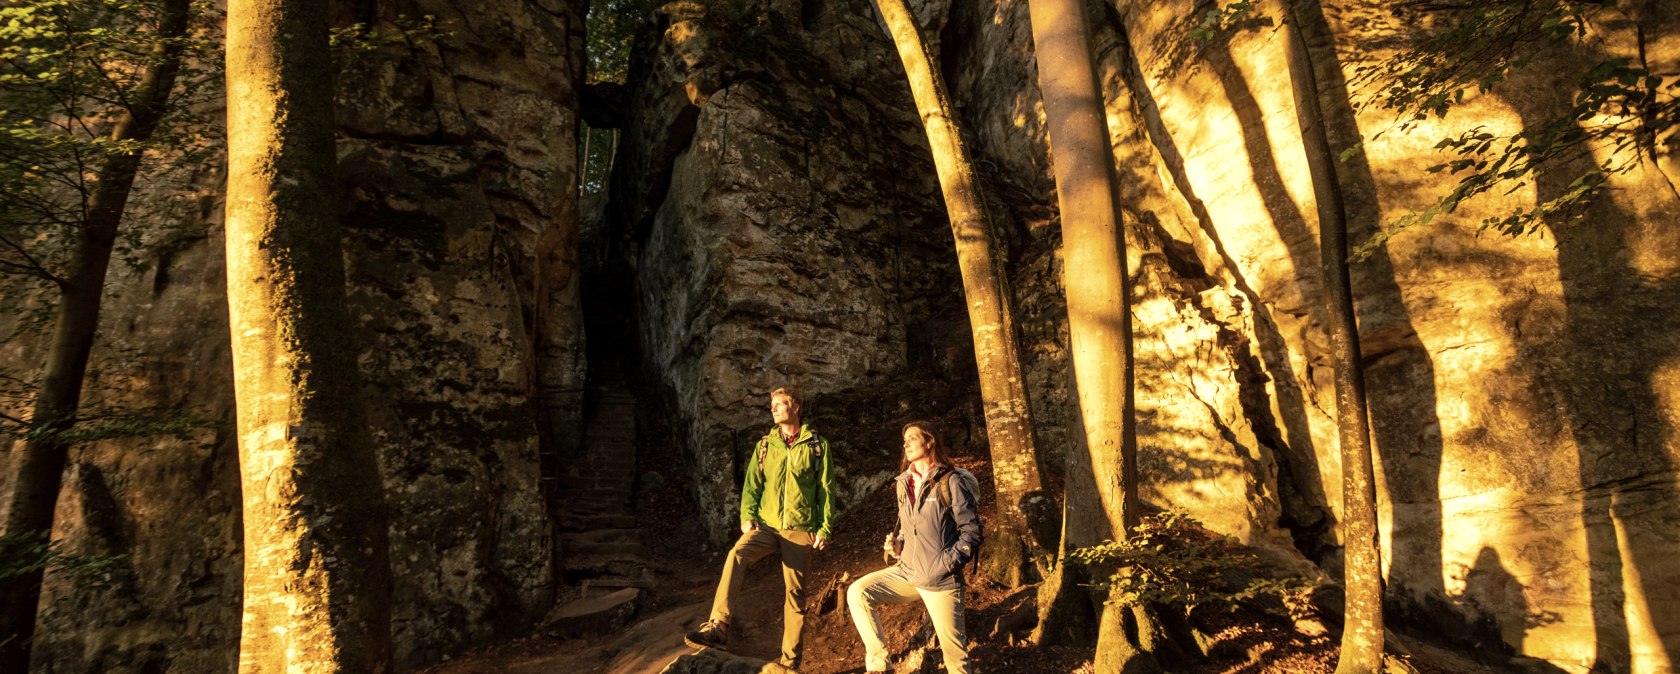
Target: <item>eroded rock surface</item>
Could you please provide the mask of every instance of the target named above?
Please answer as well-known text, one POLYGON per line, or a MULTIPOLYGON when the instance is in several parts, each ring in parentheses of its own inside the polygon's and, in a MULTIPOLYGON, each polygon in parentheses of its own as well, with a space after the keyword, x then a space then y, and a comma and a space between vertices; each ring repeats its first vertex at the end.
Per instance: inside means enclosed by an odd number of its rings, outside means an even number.
MULTIPOLYGON (((960 310, 951 241, 927 151, 903 82, 891 76, 895 57, 869 16, 839 2, 797 12, 797 3, 773 3, 739 14, 694 3, 672 3, 659 13, 660 47, 632 74, 641 104, 625 143, 633 158, 615 178, 614 201, 638 235, 636 263, 642 350, 678 417, 679 440, 692 451, 702 521, 718 542, 738 530, 737 494, 747 449, 770 427, 767 394, 778 386, 795 385, 808 393, 807 417, 836 443, 835 455, 843 470, 857 470, 850 449, 865 450, 853 418, 815 416, 824 404, 831 412, 857 399, 879 397, 883 387, 908 374, 912 350, 951 346, 950 335, 923 330, 935 313, 960 310)), ((877 486, 882 474, 866 476, 877 486)))
MULTIPOLYGON (((576 445, 583 372, 576 264, 576 93, 581 77, 582 6, 565 2, 460 4, 425 2, 344 18, 392 31, 395 22, 410 26, 401 40, 375 39, 361 51, 347 51, 339 81, 340 220, 345 228, 349 311, 357 325, 369 413, 391 514, 393 631, 399 668, 410 669, 532 625, 553 603, 554 551, 538 455, 541 436, 560 452, 576 445), (432 29, 414 25, 426 13, 436 17, 432 29)), ((77 451, 58 511, 58 535, 70 550, 119 555, 128 572, 106 589, 60 573, 49 574, 35 656, 36 670, 56 672, 233 671, 238 654, 241 581, 239 489, 223 275, 219 168, 213 163, 183 181, 200 189, 195 216, 147 236, 137 267, 113 269, 89 404, 198 415, 212 426, 171 437, 93 443, 77 451)), ((180 189, 180 176, 141 184, 141 201, 180 189)))

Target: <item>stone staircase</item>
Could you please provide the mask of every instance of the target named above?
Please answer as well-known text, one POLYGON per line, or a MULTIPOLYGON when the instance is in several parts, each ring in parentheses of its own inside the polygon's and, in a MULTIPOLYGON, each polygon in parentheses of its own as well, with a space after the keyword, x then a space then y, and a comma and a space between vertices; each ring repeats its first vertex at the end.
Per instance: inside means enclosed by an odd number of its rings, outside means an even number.
POLYGON ((594 400, 585 411, 586 424, 580 455, 561 470, 558 482, 559 515, 557 519, 564 581, 592 588, 614 589, 630 587, 645 588, 652 584, 631 498, 637 474, 635 426, 635 399, 623 381, 609 381, 596 387, 594 400))

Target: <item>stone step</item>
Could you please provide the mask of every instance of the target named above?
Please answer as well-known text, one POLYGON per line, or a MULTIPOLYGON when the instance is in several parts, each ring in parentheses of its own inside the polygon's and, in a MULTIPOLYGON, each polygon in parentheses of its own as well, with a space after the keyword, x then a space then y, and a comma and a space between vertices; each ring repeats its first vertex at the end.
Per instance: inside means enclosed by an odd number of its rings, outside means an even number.
POLYGON ((586 496, 575 493, 561 492, 562 502, 561 508, 562 513, 595 514, 613 514, 633 511, 628 494, 620 493, 609 493, 605 496, 586 496))
POLYGON ((592 474, 596 475, 614 473, 632 474, 637 469, 637 462, 633 453, 616 450, 610 451, 588 452, 578 456, 569 472, 577 475, 592 474))
POLYGON ((634 491, 631 487, 633 481, 624 481, 614 485, 603 480, 597 484, 586 484, 585 480, 596 482, 588 478, 575 477, 576 482, 569 484, 564 483, 567 478, 561 478, 561 482, 555 484, 556 489, 555 494, 561 498, 562 502, 615 502, 627 500, 634 491))
POLYGON ((569 492, 562 489, 558 494, 561 498, 561 512, 594 513, 610 513, 629 512, 633 510, 631 501, 627 492, 607 492, 603 495, 585 495, 578 492, 569 492))
POLYGON ((565 503, 619 504, 628 507, 632 493, 631 482, 626 482, 617 485, 603 484, 591 486, 560 484, 555 493, 565 503))
POLYGON ((577 545, 596 546, 605 546, 629 543, 640 546, 640 530, 632 528, 620 528, 618 529, 602 529, 586 532, 566 535, 561 538, 577 545))
POLYGON ((592 474, 617 473, 631 474, 637 468, 637 462, 634 454, 626 451, 613 450, 587 453, 578 456, 569 472, 573 474, 592 474))
POLYGON ((640 574, 632 576, 608 575, 588 578, 581 581, 585 596, 595 593, 614 591, 623 588, 651 588, 657 584, 649 567, 643 567, 640 574))
POLYGON ((637 523, 635 515, 626 513, 563 513, 558 519, 558 529, 563 532, 579 532, 603 529, 611 529, 634 528, 637 523))
POLYGON ((569 475, 560 477, 555 485, 564 490, 606 489, 616 491, 629 491, 636 477, 622 472, 614 472, 609 474, 599 475, 569 475))
POLYGON ((630 486, 635 480, 635 476, 627 471, 612 471, 599 474, 591 474, 591 472, 581 472, 572 476, 560 476, 558 486, 562 489, 612 489, 612 491, 630 491, 630 486))
POLYGON ((636 450, 635 437, 628 435, 620 436, 590 436, 586 435, 584 440, 583 449, 580 453, 581 457, 607 459, 618 455, 634 461, 636 450))
POLYGON ((624 628, 635 614, 640 602, 641 589, 629 587, 603 596, 578 599, 556 608, 544 618, 541 630, 548 635, 563 638, 569 638, 592 634, 601 634, 619 631, 624 628))
POLYGON ((639 573, 639 569, 647 566, 645 551, 638 545, 625 545, 606 548, 573 547, 562 545, 562 567, 568 571, 594 571, 600 573, 616 573, 633 576, 639 573))
POLYGON ((585 454, 579 457, 575 465, 571 466, 567 474, 578 475, 584 475, 591 474, 595 475, 616 473, 628 475, 632 474, 636 467, 636 461, 633 455, 626 453, 611 453, 604 452, 596 454, 585 454))
POLYGON ((635 417, 631 409, 627 408, 599 409, 592 410, 589 414, 589 418, 584 427, 585 432, 629 432, 633 430, 635 417))
POLYGON ((630 435, 618 436, 592 436, 586 435, 584 440, 583 449, 579 454, 585 458, 595 458, 608 459, 619 455, 633 461, 636 451, 635 437, 630 435))
POLYGON ((634 452, 621 447, 585 451, 577 456, 576 463, 573 468, 578 472, 615 470, 622 471, 631 471, 635 469, 637 462, 637 458, 634 452))
POLYGON ((570 579, 588 582, 592 588, 645 588, 653 585, 634 512, 632 497, 638 473, 636 420, 638 400, 619 375, 608 371, 598 371, 586 417, 581 450, 567 459, 565 473, 552 482, 559 506, 556 518, 563 573, 570 579))
POLYGON ((568 556, 562 567, 563 573, 575 579, 608 576, 633 577, 641 575, 648 566, 646 562, 638 558, 626 558, 610 556, 568 556))

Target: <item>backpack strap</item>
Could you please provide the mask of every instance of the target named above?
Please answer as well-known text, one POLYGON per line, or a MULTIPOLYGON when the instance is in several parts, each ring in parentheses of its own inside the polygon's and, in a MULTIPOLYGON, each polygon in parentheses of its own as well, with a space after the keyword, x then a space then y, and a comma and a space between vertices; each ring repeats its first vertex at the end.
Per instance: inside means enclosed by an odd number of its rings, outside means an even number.
MULTIPOLYGON (((956 481, 961 484, 963 477, 954 466, 949 473, 935 485, 935 494, 941 506, 949 509, 952 503, 951 481, 956 481)), ((970 501, 973 504, 978 497, 973 493, 969 493, 970 501)))
MULTIPOLYGON (((779 427, 772 427, 768 433, 759 440, 755 452, 756 456, 755 467, 761 480, 764 476, 764 464, 767 457, 768 445, 772 435, 780 432, 779 427)), ((822 454, 823 445, 821 436, 813 430, 807 442, 811 444, 819 460, 822 454)), ((795 446, 802 443, 795 442, 795 446)))
POLYGON ((768 442, 770 437, 768 434, 759 440, 756 450, 755 468, 761 481, 764 477, 764 464, 767 456, 768 442))
MULTIPOLYGON (((935 485, 935 495, 942 507, 948 511, 952 503, 951 482, 957 480, 960 484, 964 476, 954 468, 949 474, 935 485)), ((965 566, 967 567, 966 574, 971 576, 977 571, 980 555, 978 550, 974 550, 965 566)), ((969 493, 969 502, 976 510, 976 516, 978 516, 977 494, 969 493)), ((959 569, 959 577, 965 575, 963 571, 959 569)))

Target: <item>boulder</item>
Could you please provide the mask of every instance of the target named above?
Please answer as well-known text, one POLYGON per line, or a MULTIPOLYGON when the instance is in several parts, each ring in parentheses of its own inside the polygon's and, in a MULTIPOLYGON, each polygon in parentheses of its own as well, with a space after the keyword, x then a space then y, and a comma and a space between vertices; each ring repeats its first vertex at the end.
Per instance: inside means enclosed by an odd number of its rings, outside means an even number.
POLYGON ((796 671, 775 663, 748 657, 735 655, 714 649, 703 649, 698 652, 678 657, 662 670, 660 674, 789 674, 796 671))

